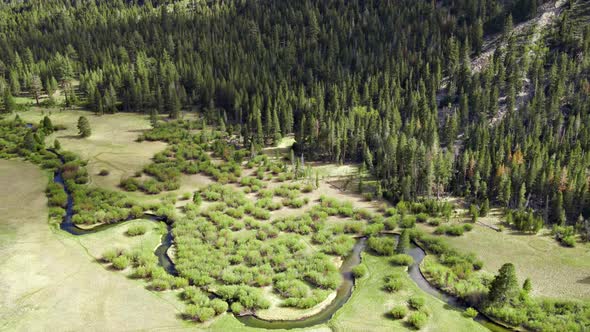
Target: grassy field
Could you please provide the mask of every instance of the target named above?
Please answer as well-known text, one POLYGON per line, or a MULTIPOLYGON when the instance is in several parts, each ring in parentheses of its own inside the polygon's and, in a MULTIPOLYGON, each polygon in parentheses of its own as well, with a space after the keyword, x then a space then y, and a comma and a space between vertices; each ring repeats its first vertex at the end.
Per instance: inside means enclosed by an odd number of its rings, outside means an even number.
MULTIPOLYGON (((567 248, 562 246, 551 236, 546 228, 536 235, 522 234, 506 228, 502 233, 481 225, 475 224, 473 230, 458 237, 446 237, 449 243, 463 252, 473 252, 484 261, 484 269, 494 274, 504 263, 511 262, 515 264, 520 282, 529 276, 532 280, 534 296, 549 297, 565 299, 590 299, 590 244, 579 244, 574 248, 567 248)), ((501 220, 499 210, 493 209, 488 217, 479 220, 485 224, 499 226, 501 220)), ((431 233, 435 228, 423 225, 419 226, 431 233)))
POLYGON ((423 292, 407 275, 403 267, 394 267, 388 263, 387 258, 374 256, 368 253, 363 253, 363 263, 367 266, 368 274, 358 281, 355 291, 349 301, 336 314, 329 323, 337 331, 389 331, 412 330, 404 320, 394 320, 388 314, 392 307, 399 304, 405 305, 409 297, 416 295, 422 296, 426 300, 425 305, 430 314, 427 325, 420 331, 487 331, 484 327, 472 320, 463 317, 462 312, 451 309, 443 302, 423 292), (382 290, 384 277, 395 272, 401 273, 404 277, 404 287, 401 291, 394 293, 388 293, 382 290))
MULTIPOLYGON (((0 248, 1 255, 0 270, 0 330, 17 331, 75 330, 96 331, 131 330, 180 330, 191 326, 176 317, 181 309, 174 297, 167 294, 157 294, 146 290, 144 283, 127 278, 124 274, 108 272, 105 268, 95 262, 95 258, 84 250, 77 238, 52 230, 47 222, 47 211, 44 191, 48 177, 36 166, 19 161, 0 160, 0 228, 2 232, 0 248)), ((90 238, 81 241, 92 247, 94 241, 90 238)), ((110 230, 112 235, 120 230, 116 228, 110 230)), ((107 239, 108 234, 96 234, 107 239)))
MULTIPOLYGON (((83 319, 92 320, 91 331, 101 325, 115 329, 182 329, 187 327, 217 331, 248 330, 229 313, 204 324, 185 323, 178 317, 184 308, 177 291, 149 292, 144 282, 127 278, 129 270, 116 273, 106 272, 107 266, 96 262, 106 249, 156 248, 161 239, 155 223, 145 220, 137 220, 115 226, 95 234, 77 237, 51 230, 47 223, 46 199, 43 193, 48 176, 34 166, 16 161, 0 161, 0 198, 3 215, 0 224, 0 251, 7 253, 0 262, 0 291, 9 295, 0 300, 0 329, 32 330, 52 326, 62 326, 67 329, 82 328, 83 319), (142 236, 130 237, 125 234, 130 225, 145 225, 148 231, 142 236), (56 320, 65 314, 81 318, 68 327, 56 320), (130 314, 129 306, 140 308, 130 314), (142 316, 150 316, 144 323, 142 316)), ((514 262, 521 281, 530 276, 533 283, 533 296, 590 299, 590 245, 580 245, 574 249, 562 247, 547 234, 523 235, 506 230, 501 233, 476 224, 473 230, 460 237, 449 237, 447 241, 463 252, 473 252, 484 261, 486 270, 495 273, 504 262, 514 262)), ((157 142, 136 142, 136 138, 150 126, 146 116, 133 114, 119 114, 97 117, 90 113, 79 111, 52 111, 52 123, 68 127, 48 137, 48 142, 59 139, 64 150, 75 152, 87 160, 92 185, 118 190, 119 179, 133 174, 151 161, 153 155, 165 148, 165 144, 157 142), (77 138, 76 122, 82 114, 90 120, 93 133, 88 139, 77 138), (103 168, 111 173, 107 176, 97 175, 103 168)), ((321 325, 309 330, 326 330, 329 326, 337 331, 364 330, 372 331, 410 329, 406 322, 394 320, 386 314, 394 305, 405 303, 410 296, 417 294, 425 297, 430 316, 425 331, 471 331, 484 330, 482 326, 464 317, 438 300, 422 292, 409 278, 405 277, 405 291, 391 294, 382 291, 383 277, 391 272, 406 272, 388 264, 387 259, 365 254, 363 259, 370 273, 358 283, 352 298, 327 325, 321 325)), ((315 205, 322 194, 343 201, 351 201, 355 206, 375 213, 384 202, 366 200, 356 192, 357 165, 306 164, 313 167, 312 178, 301 181, 314 183, 316 171, 321 181, 318 189, 302 195, 315 205)), ((137 193, 127 194, 141 200, 155 200, 167 195, 177 196, 215 182, 203 174, 181 176, 181 189, 153 196, 137 193)), ((289 318, 299 318, 306 311, 272 307, 267 313, 269 317, 289 313, 289 318)), ((297 209, 285 207, 271 213, 272 218, 303 213, 310 205, 297 209)), ((40 109, 20 113, 24 121, 37 123, 45 116, 40 109)), ((488 217, 480 220, 487 224, 500 223, 496 210, 488 217)), ((269 181, 268 188, 278 187, 281 183, 269 181)), ((330 223, 339 223, 345 219, 330 219, 330 223)), ((433 227, 418 225, 431 233, 433 227)), ((255 199, 256 193, 251 193, 248 197, 255 199)))
MULTIPOLYGON (((48 114, 54 125, 65 125, 67 129, 56 132, 46 139, 47 145, 52 145, 54 140, 58 139, 63 149, 78 154, 83 159, 88 161, 88 169, 91 185, 114 190, 120 190, 118 186, 122 178, 132 176, 144 166, 151 163, 151 158, 158 152, 163 150, 167 145, 162 142, 137 142, 136 140, 141 133, 151 127, 148 117, 140 114, 122 113, 101 116, 97 116, 90 112, 77 110, 71 110, 61 111, 57 109, 46 110, 37 108, 18 114, 25 122, 38 123, 48 114), (90 137, 82 139, 78 137, 77 121, 80 116, 88 117, 92 132, 90 137), (107 176, 98 175, 102 169, 110 172, 107 176)), ((170 192, 178 196, 186 192, 191 192, 208 184, 212 181, 199 173, 195 175, 182 175, 180 189, 170 192)), ((137 192, 128 194, 133 198, 144 201, 154 201, 169 193, 151 196, 137 192)))

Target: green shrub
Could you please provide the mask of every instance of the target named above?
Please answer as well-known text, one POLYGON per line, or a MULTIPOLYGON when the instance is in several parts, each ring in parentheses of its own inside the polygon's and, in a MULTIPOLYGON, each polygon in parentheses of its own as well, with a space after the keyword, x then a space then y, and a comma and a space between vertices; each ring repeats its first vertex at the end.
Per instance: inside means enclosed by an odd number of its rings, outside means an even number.
POLYGON ((395 250, 396 244, 394 239, 390 237, 370 237, 367 243, 369 248, 379 255, 392 255, 395 250))
POLYGON ((428 218, 428 214, 425 213, 421 213, 416 216, 416 222, 421 223, 423 223, 427 222, 428 218))
POLYGON ((422 312, 414 312, 409 315, 407 320, 408 324, 409 324, 416 329, 420 329, 425 326, 428 320, 428 318, 426 314, 422 312))
POLYGON ((200 322, 204 322, 209 320, 215 316, 215 311, 213 308, 196 306, 197 305, 189 305, 191 306, 187 306, 185 314, 187 316, 191 319, 196 320, 200 322))
POLYGON ((430 219, 429 221, 428 219, 428 224, 431 226, 439 226, 441 222, 439 219, 430 219))
POLYGON ((352 270, 353 276, 356 278, 360 278, 367 274, 367 268, 362 264, 355 266, 352 270))
POLYGON ((561 239, 561 243, 565 246, 570 247, 575 247, 576 242, 574 237, 573 235, 569 235, 569 236, 564 237, 561 239))
POLYGON ((106 262, 112 262, 113 260, 121 255, 122 255, 123 251, 120 249, 109 249, 102 254, 102 260, 106 262))
POLYGON ((420 310, 424 305, 425 304, 425 300, 423 297, 417 296, 412 296, 408 301, 409 306, 414 309, 416 310, 420 310))
POLYGON ((136 236, 142 235, 146 233, 147 229, 145 225, 132 225, 127 229, 126 234, 131 237, 136 236))
POLYGON ((391 309, 390 313, 394 319, 403 319, 406 315, 408 310, 407 310, 406 306, 402 305, 396 305, 391 309))
POLYGON ((217 315, 221 314, 227 311, 228 309, 228 303, 220 299, 213 299, 210 303, 211 306, 214 310, 217 315))
POLYGON ((231 311, 236 314, 240 314, 244 309, 244 307, 240 304, 242 303, 237 302, 233 302, 230 307, 231 311))
POLYGON ((404 216, 402 220, 399 225, 402 228, 412 228, 415 226, 416 218, 413 216, 404 216))
POLYGON ((468 308, 463 312, 464 316, 470 318, 474 318, 478 315, 478 311, 475 309, 471 307, 468 308))
POLYGON ((159 278, 153 279, 150 285, 150 288, 157 291, 162 291, 166 290, 170 288, 170 284, 169 280, 165 277, 161 278, 159 278))
POLYGON ((123 270, 127 268, 129 265, 129 260, 126 256, 122 255, 112 259, 112 265, 115 269, 119 270, 123 270))
POLYGON ((394 255, 390 260, 391 263, 395 265, 404 266, 408 266, 412 264, 413 263, 413 259, 410 255, 404 254, 396 254, 398 255, 394 255))
POLYGON ((402 280, 396 278, 394 279, 386 279, 384 286, 384 290, 391 293, 396 292, 402 289, 403 288, 403 284, 402 280))

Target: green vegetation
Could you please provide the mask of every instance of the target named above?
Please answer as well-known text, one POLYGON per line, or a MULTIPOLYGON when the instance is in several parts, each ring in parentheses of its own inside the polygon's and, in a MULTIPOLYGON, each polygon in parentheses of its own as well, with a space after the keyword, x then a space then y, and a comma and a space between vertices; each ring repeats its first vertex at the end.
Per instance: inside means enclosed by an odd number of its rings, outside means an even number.
POLYGON ((413 312, 409 314, 408 319, 408 323, 413 327, 416 329, 420 329, 426 325, 428 320, 428 316, 425 313, 421 312, 413 312))
POLYGON ((478 314, 478 311, 475 309, 471 307, 468 307, 464 312, 465 317, 471 318, 475 318, 478 314))
POLYGON ((390 312, 393 318, 396 319, 403 319, 407 314, 408 310, 406 306, 404 305, 397 305, 392 308, 390 312))
POLYGON ((147 230, 147 227, 144 225, 133 225, 128 228, 126 234, 129 236, 137 236, 145 234, 147 230))
POLYGON ((91 135, 91 131, 90 124, 87 118, 83 116, 81 116, 78 121, 77 129, 78 127, 80 137, 85 138, 89 137, 91 135))

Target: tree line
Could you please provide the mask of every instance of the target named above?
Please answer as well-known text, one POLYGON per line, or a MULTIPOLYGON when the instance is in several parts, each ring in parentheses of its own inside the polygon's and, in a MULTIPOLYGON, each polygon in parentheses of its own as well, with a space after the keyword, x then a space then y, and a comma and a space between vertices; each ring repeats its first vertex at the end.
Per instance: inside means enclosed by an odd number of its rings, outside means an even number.
MULTIPOLYGON (((13 96, 27 95, 39 103, 40 98, 51 104, 56 90, 63 95, 65 106, 80 104, 99 114, 129 111, 180 118, 182 111, 200 111, 225 130, 238 135, 244 147, 269 145, 288 135, 295 135, 294 153, 310 158, 338 162, 361 162, 380 179, 384 196, 395 201, 452 193, 474 198, 477 203, 487 199, 512 209, 536 208, 547 222, 565 224, 588 218, 588 145, 587 120, 589 31, 576 29, 568 9, 549 36, 530 46, 511 34, 513 25, 537 15, 543 0, 493 0, 429 2, 404 0, 396 2, 350 0, 281 2, 269 1, 217 1, 154 1, 26 2, 11 1, 0 5, 0 84, 4 112, 15 109, 13 96), (492 55, 489 65, 480 72, 471 72, 471 58, 483 51, 485 36, 499 32, 504 45, 492 55)), ((573 8, 575 0, 565 5, 573 8)))

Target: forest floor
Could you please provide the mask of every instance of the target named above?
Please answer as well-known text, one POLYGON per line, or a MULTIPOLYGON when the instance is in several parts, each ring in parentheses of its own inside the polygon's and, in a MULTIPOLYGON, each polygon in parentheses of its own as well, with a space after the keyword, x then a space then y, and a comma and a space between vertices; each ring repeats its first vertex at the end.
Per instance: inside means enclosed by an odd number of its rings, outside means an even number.
MULTIPOLYGON (((514 231, 507 227, 501 232, 496 231, 484 225, 498 227, 502 226, 501 212, 497 209, 492 209, 488 217, 481 217, 478 223, 474 225, 473 230, 458 237, 446 236, 447 242, 462 252, 472 252, 484 262, 484 270, 495 274, 504 263, 512 262, 515 266, 521 284, 527 277, 531 279, 533 286, 532 295, 539 297, 546 297, 564 299, 579 299, 586 300, 590 299, 590 244, 579 243, 573 248, 568 248, 561 245, 551 236, 549 229, 544 229, 535 235, 514 231)), ((418 227, 430 233, 434 231, 434 227, 419 223, 418 227)), ((462 217, 454 218, 463 221, 462 217)))

